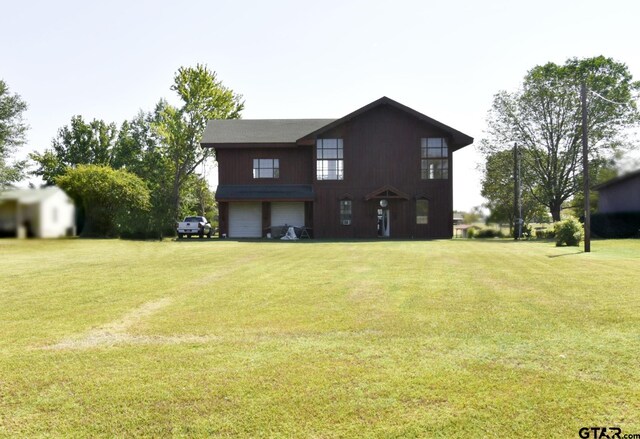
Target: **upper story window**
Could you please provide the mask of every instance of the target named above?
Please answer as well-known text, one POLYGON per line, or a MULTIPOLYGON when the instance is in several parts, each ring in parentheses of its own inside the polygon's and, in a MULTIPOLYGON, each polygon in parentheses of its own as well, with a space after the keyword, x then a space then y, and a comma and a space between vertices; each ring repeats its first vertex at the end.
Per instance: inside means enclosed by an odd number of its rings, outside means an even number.
POLYGON ((446 139, 442 138, 421 138, 421 179, 449 179, 448 165, 449 163, 448 154, 448 147, 446 139))
POLYGON ((343 180, 344 178, 343 165, 343 139, 317 139, 316 150, 317 155, 316 170, 316 174, 317 180, 343 180))
POLYGON ((279 159, 253 159, 253 178, 279 178, 279 159))

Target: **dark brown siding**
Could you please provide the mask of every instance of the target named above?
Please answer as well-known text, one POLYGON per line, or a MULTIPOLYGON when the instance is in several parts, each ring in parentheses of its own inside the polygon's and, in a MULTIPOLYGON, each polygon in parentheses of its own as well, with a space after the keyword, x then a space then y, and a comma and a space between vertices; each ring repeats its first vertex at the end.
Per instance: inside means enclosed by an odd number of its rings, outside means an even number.
POLYGON ((219 202, 218 205, 219 213, 218 211, 219 217, 219 237, 228 236, 228 203, 224 202, 219 202))
MULTIPOLYGON (((409 200, 390 199, 391 225, 391 237, 404 238, 447 238, 452 236, 452 180, 422 180, 420 174, 420 142, 423 137, 446 137, 443 132, 391 107, 383 106, 374 109, 322 135, 323 138, 342 138, 344 143, 344 181, 316 181, 313 186, 317 197, 314 209, 314 228, 316 237, 373 238, 377 236, 377 207, 380 200, 374 199, 365 202, 365 195, 388 184, 409 195, 409 200), (348 194, 353 199, 353 221, 351 226, 341 226, 339 219, 339 200, 348 194), (429 200, 429 225, 416 225, 416 199, 419 195, 429 200)), ((453 175, 451 159, 449 165, 449 176, 453 175)))
MULTIPOLYGON (((420 173, 421 139, 427 137, 447 137, 446 133, 430 124, 392 106, 382 105, 353 118, 320 136, 324 138, 342 138, 344 146, 344 181, 315 181, 315 147, 311 145, 286 147, 269 144, 259 148, 217 148, 219 167, 219 181, 221 185, 228 184, 313 184, 316 201, 305 203, 306 225, 312 227, 312 235, 317 238, 377 238, 377 211, 380 199, 366 200, 366 195, 389 185, 406 195, 407 199, 389 199, 391 238, 450 238, 452 234, 452 186, 453 164, 449 153, 449 180, 422 180, 420 173), (254 179, 252 174, 253 160, 257 158, 276 158, 280 160, 280 177, 276 179, 254 179), (416 224, 416 201, 419 197, 429 200, 429 224, 421 225, 416 224), (339 211, 339 201, 345 198, 352 199, 352 225, 341 225, 339 211)), ((220 233, 228 233, 228 203, 220 203, 220 233)), ((269 204, 263 205, 263 224, 267 224, 269 204)))
POLYGON ((271 203, 269 202, 262 202, 262 230, 263 236, 266 236, 266 234, 269 230, 268 229, 271 225, 271 203))
POLYGON ((216 153, 219 169, 219 184, 253 184, 260 185, 265 184, 269 185, 276 184, 311 184, 313 167, 312 154, 312 146, 294 146, 290 148, 271 148, 267 147, 263 148, 251 148, 235 149, 217 148, 216 153), (280 178, 272 178, 253 179, 253 159, 279 159, 280 171, 279 169, 280 178))
POLYGON ((640 175, 636 176, 599 189, 599 195, 598 210, 602 213, 629 212, 636 212, 640 211, 640 175))

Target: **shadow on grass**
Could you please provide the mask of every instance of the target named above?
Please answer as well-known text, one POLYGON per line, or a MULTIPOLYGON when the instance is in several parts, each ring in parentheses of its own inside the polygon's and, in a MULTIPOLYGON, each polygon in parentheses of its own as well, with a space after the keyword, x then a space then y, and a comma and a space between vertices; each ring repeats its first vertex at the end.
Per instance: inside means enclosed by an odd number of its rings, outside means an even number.
POLYGON ((173 238, 172 241, 188 243, 191 242, 232 242, 241 243, 264 244, 275 244, 279 243, 284 244, 303 244, 326 243, 372 243, 395 242, 424 242, 447 241, 453 241, 453 239, 441 238, 426 239, 408 238, 319 238, 306 238, 294 240, 284 240, 277 238, 221 238, 213 237, 212 239, 186 238, 181 239, 173 238))
MULTIPOLYGON (((188 238, 184 239, 173 239, 173 241, 186 243, 193 242, 232 242, 241 243, 264 244, 302 244, 325 243, 344 243, 367 242, 378 242, 399 241, 414 242, 418 240, 404 239, 317 239, 313 238, 309 239, 285 240, 278 239, 258 238, 214 238, 210 240, 207 239, 188 238)), ((429 241, 427 240, 420 240, 421 241, 429 241)))
POLYGON ((551 258, 555 258, 559 257, 576 255, 585 253, 583 252, 585 251, 580 251, 576 252, 570 253, 555 255, 549 255, 546 257, 551 258))

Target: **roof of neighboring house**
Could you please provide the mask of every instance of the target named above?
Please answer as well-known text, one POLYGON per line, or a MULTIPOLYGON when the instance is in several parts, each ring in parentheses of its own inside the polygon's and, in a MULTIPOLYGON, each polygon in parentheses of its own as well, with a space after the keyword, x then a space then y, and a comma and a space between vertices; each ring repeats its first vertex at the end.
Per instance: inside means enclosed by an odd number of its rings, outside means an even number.
POLYGON ((268 201, 273 200, 310 201, 314 200, 315 196, 311 185, 218 185, 216 192, 216 200, 221 201, 255 200, 268 201))
POLYGON ((451 135, 453 143, 451 147, 455 150, 473 143, 473 138, 440 122, 386 97, 383 97, 339 119, 256 119, 210 120, 207 124, 201 143, 202 147, 226 146, 260 144, 303 144, 319 135, 356 117, 374 108, 386 105, 406 113, 420 120, 436 127, 451 135))
POLYGON ((635 171, 616 177, 593 187, 594 190, 600 190, 604 188, 608 188, 608 187, 625 181, 636 177, 640 176, 640 169, 635 171))
POLYGON ((279 144, 284 143, 295 144, 298 139, 334 121, 336 119, 234 119, 232 120, 210 120, 207 125, 201 142, 202 146, 211 146, 219 144, 243 144, 264 143, 279 144))
POLYGON ((12 189, 0 192, 0 202, 7 201, 17 201, 22 204, 31 204, 39 202, 62 190, 54 185, 42 188, 34 189, 12 189))

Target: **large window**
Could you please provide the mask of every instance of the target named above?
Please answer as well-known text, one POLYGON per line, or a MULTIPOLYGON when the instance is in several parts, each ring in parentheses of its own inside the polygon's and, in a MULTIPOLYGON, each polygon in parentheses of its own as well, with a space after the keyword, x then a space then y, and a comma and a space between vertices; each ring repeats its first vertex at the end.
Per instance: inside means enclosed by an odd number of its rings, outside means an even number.
POLYGON ((352 217, 352 200, 340 200, 340 224, 345 225, 351 225, 352 217))
POLYGON ((343 165, 343 139, 318 139, 316 147, 317 156, 316 169, 316 174, 317 180, 344 180, 343 165))
POLYGON ((253 178, 279 178, 279 159, 253 159, 253 178))
POLYGON ((449 179, 448 165, 449 161, 448 156, 448 146, 445 138, 421 138, 421 179, 449 179))
POLYGON ((416 224, 428 224, 429 208, 429 204, 428 200, 424 199, 417 199, 416 202, 416 224))

